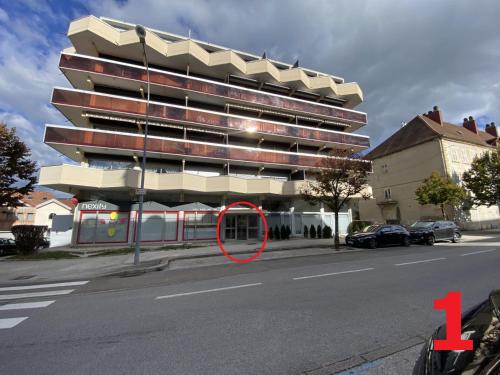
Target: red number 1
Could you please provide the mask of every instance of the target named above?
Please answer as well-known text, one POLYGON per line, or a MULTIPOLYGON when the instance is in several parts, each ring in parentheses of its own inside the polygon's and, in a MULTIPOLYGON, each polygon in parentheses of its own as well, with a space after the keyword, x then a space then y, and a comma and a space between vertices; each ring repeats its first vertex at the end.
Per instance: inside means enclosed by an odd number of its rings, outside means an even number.
POLYGON ((448 292, 445 298, 434 300, 434 308, 439 310, 444 309, 446 312, 446 340, 433 340, 434 346, 434 350, 473 350, 473 340, 461 340, 461 292, 448 292))

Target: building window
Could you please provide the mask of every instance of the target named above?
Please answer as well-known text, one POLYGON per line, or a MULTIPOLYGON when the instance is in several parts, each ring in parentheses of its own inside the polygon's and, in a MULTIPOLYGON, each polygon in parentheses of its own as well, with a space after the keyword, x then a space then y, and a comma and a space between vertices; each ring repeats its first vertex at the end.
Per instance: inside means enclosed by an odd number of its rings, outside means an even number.
POLYGON ((16 213, 16 219, 22 221, 23 219, 23 215, 24 217, 23 213, 16 213))
POLYGON ((388 166, 387 164, 383 164, 381 167, 382 174, 383 173, 388 173, 388 166))
POLYGON ((34 217, 33 213, 28 213, 27 216, 27 221, 33 221, 33 215, 34 217))
POLYGON ((56 213, 53 213, 49 214, 48 218, 50 219, 48 220, 52 220, 56 215, 56 213))
POLYGON ((388 188, 384 190, 384 196, 386 200, 390 200, 391 198, 391 192, 390 188, 388 188))

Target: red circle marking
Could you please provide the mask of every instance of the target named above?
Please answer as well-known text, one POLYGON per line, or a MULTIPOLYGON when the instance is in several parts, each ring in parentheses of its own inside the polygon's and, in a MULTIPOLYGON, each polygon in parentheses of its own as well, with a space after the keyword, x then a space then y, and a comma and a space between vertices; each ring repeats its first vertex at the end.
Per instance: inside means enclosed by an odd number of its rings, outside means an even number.
POLYGON ((250 202, 244 201, 238 201, 230 204, 223 210, 219 214, 219 215, 216 227, 216 239, 219 246, 224 255, 229 259, 237 263, 248 263, 254 260, 261 255, 267 243, 268 235, 268 227, 266 219, 262 211, 257 206, 250 202), (220 239, 220 225, 223 217, 231 207, 237 206, 238 205, 245 205, 255 209, 261 218, 263 222, 264 226, 264 239, 261 247, 256 254, 249 258, 245 259, 238 259, 230 255, 224 248, 220 239))

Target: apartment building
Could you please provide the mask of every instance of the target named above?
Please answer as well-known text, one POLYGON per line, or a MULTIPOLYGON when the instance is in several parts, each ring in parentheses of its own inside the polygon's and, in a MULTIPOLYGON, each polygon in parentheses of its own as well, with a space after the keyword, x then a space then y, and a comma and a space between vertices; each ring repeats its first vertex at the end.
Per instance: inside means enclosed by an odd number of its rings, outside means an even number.
MULTIPOLYGON (((270 59, 153 29, 147 28, 145 46, 149 68, 150 96, 145 187, 146 199, 142 239, 154 242, 215 239, 216 215, 229 203, 241 200, 249 201, 264 210, 269 226, 288 225, 294 236, 301 236, 304 225, 333 225, 333 215, 321 207, 311 207, 300 199, 300 188, 331 150, 340 148, 356 152, 369 148, 369 137, 353 133, 368 122, 366 114, 352 109, 362 102, 362 91, 358 85, 338 77, 270 59)), ((72 194, 80 201, 76 209, 73 244, 106 243, 125 243, 134 241, 137 216, 137 190, 139 186, 146 117, 148 73, 144 65, 143 50, 134 25, 106 18, 88 16, 70 22, 68 36, 72 45, 61 53, 59 68, 71 84, 71 88, 53 88, 52 103, 72 125, 46 125, 44 142, 75 163, 42 167, 39 184, 72 194)), ((226 239, 252 239, 262 237, 262 223, 254 211, 242 206, 233 208, 225 218, 222 236, 226 239)), ((347 206, 341 216, 341 228, 345 230, 350 219, 350 210, 347 206)))
MULTIPOLYGON (((436 105, 432 111, 415 117, 368 154, 367 158, 373 161, 373 173, 369 182, 373 190, 374 200, 360 202, 360 211, 362 219, 380 222, 410 224, 417 220, 442 218, 440 208, 433 205, 420 205, 415 198, 415 191, 434 170, 460 184, 464 172, 469 169, 474 158, 499 146, 500 142, 498 130, 495 123, 486 124, 485 131, 480 130, 476 121, 472 116, 464 119, 462 124, 456 125, 444 121, 443 114, 436 105)), ((447 207, 447 215, 465 229, 484 229, 500 227, 500 214, 498 206, 463 207, 457 210, 447 207)))

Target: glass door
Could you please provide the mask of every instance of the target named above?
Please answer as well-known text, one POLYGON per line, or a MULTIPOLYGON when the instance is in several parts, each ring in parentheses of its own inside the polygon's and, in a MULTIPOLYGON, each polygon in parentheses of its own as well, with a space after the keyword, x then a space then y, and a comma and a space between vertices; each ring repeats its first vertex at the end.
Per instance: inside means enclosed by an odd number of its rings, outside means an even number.
POLYGON ((237 228, 237 238, 235 239, 242 240, 247 240, 248 238, 247 230, 248 228, 248 217, 245 215, 238 215, 237 218, 236 222, 237 228))
POLYGON ((236 239, 236 216, 234 215, 226 215, 226 221, 225 238, 228 239, 236 239))
POLYGON ((259 230, 259 221, 260 219, 258 215, 249 215, 248 218, 248 239, 256 239, 258 238, 259 230))

